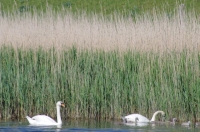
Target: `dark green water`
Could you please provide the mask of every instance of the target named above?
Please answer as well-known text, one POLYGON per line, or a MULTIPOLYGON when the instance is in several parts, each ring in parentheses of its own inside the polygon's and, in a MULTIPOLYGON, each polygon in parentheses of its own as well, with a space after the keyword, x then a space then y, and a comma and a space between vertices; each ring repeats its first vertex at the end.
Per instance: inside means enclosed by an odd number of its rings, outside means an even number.
POLYGON ((63 123, 62 127, 52 126, 46 126, 42 127, 34 126, 30 126, 26 120, 22 120, 24 121, 1 121, 0 124, 0 132, 27 132, 25 131, 32 132, 39 132, 46 131, 51 132, 58 131, 56 132, 72 131, 76 131, 74 132, 81 131, 96 131, 101 132, 105 131, 114 132, 160 132, 198 132, 200 131, 200 127, 186 127, 179 125, 181 124, 176 124, 175 126, 167 124, 137 124, 139 125, 131 124, 123 124, 122 122, 112 121, 106 121, 86 120, 71 120, 63 121, 63 123))

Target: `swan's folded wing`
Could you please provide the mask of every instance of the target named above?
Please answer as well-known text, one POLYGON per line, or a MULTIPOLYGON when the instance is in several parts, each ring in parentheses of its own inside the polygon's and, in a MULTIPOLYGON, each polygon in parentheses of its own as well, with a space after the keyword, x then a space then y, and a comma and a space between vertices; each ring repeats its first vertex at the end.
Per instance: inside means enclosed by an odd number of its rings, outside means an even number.
POLYGON ((127 121, 135 122, 135 121, 136 116, 139 120, 137 121, 141 123, 146 122, 150 122, 150 120, 142 115, 138 114, 131 114, 124 117, 128 120, 127 121))
POLYGON ((37 115, 31 118, 33 119, 39 123, 40 124, 44 124, 42 123, 49 124, 54 124, 58 123, 56 122, 51 118, 45 115, 37 115))
POLYGON ((28 116, 26 116, 26 117, 28 121, 31 125, 36 125, 37 123, 37 122, 28 116))

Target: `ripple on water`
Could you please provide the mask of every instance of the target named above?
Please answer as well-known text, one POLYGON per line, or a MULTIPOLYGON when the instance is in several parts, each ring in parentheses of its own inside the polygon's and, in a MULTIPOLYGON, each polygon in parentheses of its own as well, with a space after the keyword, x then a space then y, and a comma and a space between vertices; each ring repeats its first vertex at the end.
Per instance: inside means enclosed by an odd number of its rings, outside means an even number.
POLYGON ((129 124, 125 124, 120 122, 118 123, 111 121, 102 121, 104 122, 99 121, 91 120, 93 121, 86 120, 88 121, 80 120, 74 120, 76 121, 70 120, 66 120, 68 121, 63 121, 63 124, 61 128, 59 128, 55 126, 32 126, 27 123, 27 121, 17 122, 12 121, 8 122, 0 122, 0 132, 66 132, 64 131, 71 132, 80 132, 78 131, 85 132, 89 132, 87 131, 96 132, 142 132, 146 131, 151 132, 172 132, 170 131, 179 132, 198 132, 200 131, 200 127, 195 127, 197 128, 191 127, 183 127, 180 125, 173 126, 167 125, 148 124, 142 125, 138 125, 132 124, 134 125, 129 124))

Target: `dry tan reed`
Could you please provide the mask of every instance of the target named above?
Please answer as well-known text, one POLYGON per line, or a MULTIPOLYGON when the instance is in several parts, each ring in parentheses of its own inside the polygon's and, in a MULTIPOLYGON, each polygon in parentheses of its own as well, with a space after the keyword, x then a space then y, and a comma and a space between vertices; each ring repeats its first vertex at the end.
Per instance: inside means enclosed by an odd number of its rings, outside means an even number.
POLYGON ((166 14, 155 14, 151 16, 147 15, 139 16, 134 21, 131 17, 127 18, 115 15, 112 19, 107 19, 103 17, 99 18, 96 14, 91 17, 87 17, 86 15, 80 15, 74 16, 70 13, 60 14, 55 15, 51 10, 47 14, 39 15, 24 14, 6 15, 7 16, 0 15, 0 46, 5 45, 12 45, 13 47, 36 48, 41 47, 48 48, 53 46, 58 49, 62 49, 64 47, 70 47, 74 45, 78 47, 78 49, 89 49, 118 50, 123 51, 128 49, 142 51, 180 51, 184 49, 188 49, 192 50, 197 49, 199 50, 200 37, 200 31, 199 20, 195 17, 194 13, 188 14, 179 12, 174 14, 170 16, 166 14))

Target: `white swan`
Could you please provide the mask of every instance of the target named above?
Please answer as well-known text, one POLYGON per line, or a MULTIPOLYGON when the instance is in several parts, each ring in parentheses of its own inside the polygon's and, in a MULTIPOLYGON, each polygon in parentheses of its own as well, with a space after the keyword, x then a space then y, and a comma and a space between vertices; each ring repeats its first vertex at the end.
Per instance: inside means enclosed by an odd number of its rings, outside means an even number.
POLYGON ((130 126, 137 126, 141 127, 149 125, 148 123, 142 122, 138 122, 139 120, 137 116, 135 119, 135 122, 131 122, 125 123, 125 125, 130 126))
POLYGON ((65 107, 65 105, 62 101, 58 101, 56 104, 57 114, 57 122, 55 121, 51 118, 45 115, 37 115, 31 118, 28 116, 26 116, 26 117, 28 121, 31 125, 61 125, 62 123, 60 112, 60 107, 62 107, 60 106, 65 107))
POLYGON ((180 125, 185 126, 186 126, 190 127, 191 125, 191 121, 187 121, 189 122, 184 122, 180 125))
POLYGON ((142 115, 138 114, 131 114, 124 117, 126 123, 127 122, 135 122, 135 119, 137 116, 138 120, 137 122, 144 122, 142 123, 147 122, 151 122, 155 121, 156 117, 156 115, 160 113, 164 116, 166 114, 162 111, 156 111, 153 115, 151 120, 150 120, 142 115))

